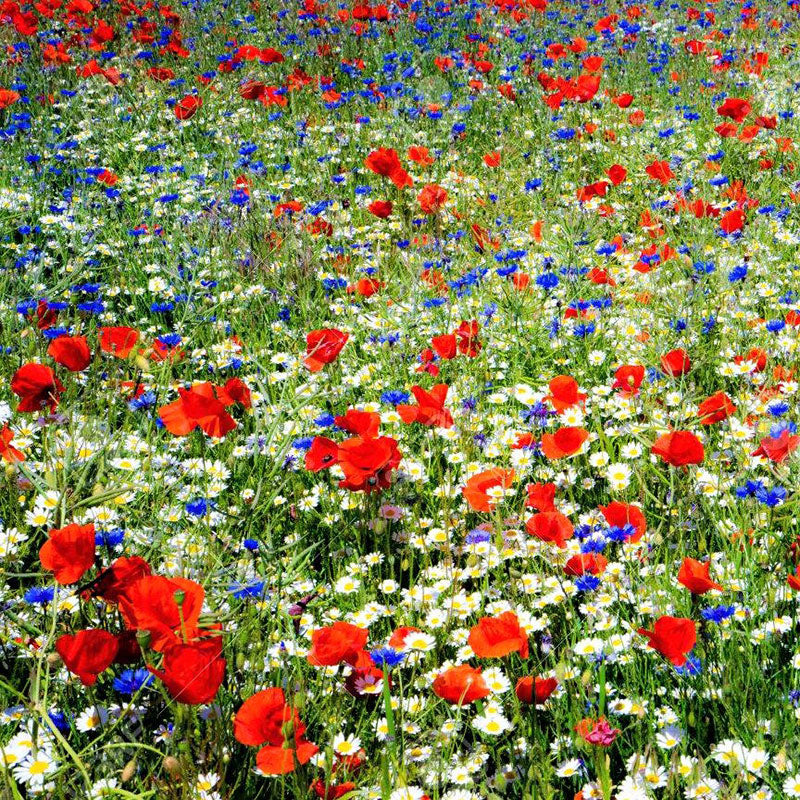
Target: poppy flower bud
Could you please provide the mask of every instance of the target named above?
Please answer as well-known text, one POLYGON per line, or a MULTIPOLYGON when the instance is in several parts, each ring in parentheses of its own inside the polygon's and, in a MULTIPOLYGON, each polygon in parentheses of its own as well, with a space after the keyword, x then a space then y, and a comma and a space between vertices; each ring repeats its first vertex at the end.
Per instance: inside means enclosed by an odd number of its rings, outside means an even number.
POLYGON ((186 596, 185 592, 182 590, 176 590, 173 595, 175 602, 178 606, 182 607, 186 596))
POLYGON ((173 756, 166 756, 162 763, 164 769, 171 777, 176 778, 180 777, 181 773, 181 768, 178 759, 173 756))
POLYGON ((139 645, 142 651, 149 649, 151 641, 151 636, 149 631, 145 630, 137 630, 136 635, 137 642, 139 645))
POLYGON ((133 778, 136 772, 137 768, 137 763, 135 758, 129 761, 125 766, 122 771, 120 775, 120 782, 124 784, 129 781, 133 778))

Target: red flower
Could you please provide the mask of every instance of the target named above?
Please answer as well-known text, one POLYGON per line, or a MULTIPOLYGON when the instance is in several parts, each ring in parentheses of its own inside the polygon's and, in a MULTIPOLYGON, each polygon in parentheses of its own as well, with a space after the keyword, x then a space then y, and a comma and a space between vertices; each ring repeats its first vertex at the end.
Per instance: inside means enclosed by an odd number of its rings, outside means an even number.
POLYGON ((60 529, 52 529, 47 540, 40 549, 39 555, 43 568, 53 572, 56 582, 66 585, 76 583, 94 565, 95 551, 95 529, 92 523, 83 526, 72 524, 60 529))
POLYGON ((676 666, 683 666, 687 659, 687 653, 691 651, 696 642, 696 625, 691 619, 668 616, 662 616, 655 623, 653 632, 640 627, 637 632, 648 637, 650 647, 672 662, 676 666))
POLYGON ((751 105, 746 99, 730 97, 725 100, 723 104, 716 109, 718 115, 729 118, 740 124, 748 115, 752 109, 751 105))
POLYGON ((527 676, 519 679, 515 687, 515 692, 520 702, 527 704, 533 704, 540 705, 546 702, 546 701, 558 686, 558 681, 554 678, 531 677, 527 676))
POLYGON ((172 645, 196 638, 199 633, 197 625, 205 595, 203 587, 196 582, 180 577, 168 578, 161 576, 145 575, 130 585, 120 597, 120 609, 126 625, 130 629, 148 631, 151 637, 150 645, 155 651, 164 652, 172 645))
POLYGON ((0 457, 7 462, 11 464, 22 462, 25 460, 25 455, 19 450, 10 444, 14 437, 14 434, 6 423, 0 431, 0 457))
POLYGON ((607 566, 608 561, 604 556, 593 553, 582 553, 572 556, 566 563, 564 569, 564 574, 572 576, 580 576, 586 574, 598 575, 603 573, 607 566))
POLYGON ((767 437, 761 440, 760 445, 751 455, 754 456, 764 456, 776 463, 782 463, 800 444, 800 435, 791 435, 788 429, 784 429, 778 437, 767 437))
POLYGON ((698 405, 698 416, 701 425, 710 425, 723 420, 730 416, 735 412, 736 408, 729 396, 725 392, 721 391, 710 396, 698 405))
POLYGON ((87 368, 92 358, 88 343, 84 336, 60 336, 52 341, 47 350, 48 354, 59 364, 74 372, 80 372, 87 368))
POLYGON ((196 95, 187 95, 177 102, 174 108, 175 117, 179 120, 187 120, 194 116, 197 111, 202 105, 202 98, 196 95))
POLYGON ((109 603, 118 604, 135 582, 142 578, 151 574, 151 567, 145 560, 137 556, 126 557, 122 556, 116 559, 109 568, 102 571, 91 587, 92 594, 102 598, 109 603))
POLYGON ((686 431, 676 431, 660 436, 650 449, 652 453, 661 457, 663 461, 673 466, 682 466, 690 464, 701 464, 704 459, 704 448, 701 442, 693 433, 686 431))
POLYGON ((325 365, 334 362, 348 340, 349 334, 336 329, 318 329, 308 333, 306 337, 306 356, 303 362, 311 372, 319 372, 325 365))
POLYGON ((206 382, 194 386, 188 390, 179 388, 179 399, 159 409, 159 416, 164 425, 174 436, 186 436, 198 427, 209 436, 220 439, 236 427, 236 422, 225 409, 225 404, 215 397, 213 384, 206 382))
POLYGON ((345 488, 351 491, 362 491, 369 492, 388 487, 392 470, 398 466, 402 457, 395 440, 391 437, 365 438, 357 436, 342 442, 337 449, 338 463, 345 475, 345 479, 339 483, 340 488, 345 488))
POLYGON ((665 185, 675 176, 670 167, 669 162, 662 160, 656 160, 646 167, 646 172, 651 178, 660 182, 665 185))
POLYGON ((462 489, 462 495, 472 509, 481 512, 493 512, 498 499, 490 490, 500 487, 504 489, 511 488, 515 475, 514 470, 509 470, 498 468, 493 468, 474 475, 467 480, 466 484, 462 489))
POLYGON ((106 327, 100 329, 100 346, 102 351, 109 353, 118 358, 123 359, 127 358, 135 346, 139 338, 139 333, 135 329, 128 327, 106 327))
POLYGON ((467 665, 460 665, 446 670, 438 675, 435 679, 432 687, 435 694, 441 698, 452 704, 463 705, 470 704, 489 695, 490 691, 484 680, 480 669, 471 667, 467 665))
POLYGON ((428 166, 434 163, 434 158, 431 156, 427 147, 419 146, 410 146, 407 151, 407 156, 410 160, 423 166, 428 166))
POLYGON ((611 388, 620 389, 624 394, 637 395, 644 377, 645 371, 644 366, 638 365, 623 365, 618 368, 615 373, 615 380, 611 388))
POLYGON ((554 543, 562 550, 566 545, 566 541, 574 534, 574 528, 570 520, 563 514, 557 511, 548 511, 535 514, 526 521, 526 529, 529 534, 543 541, 554 543))
POLYGON ((468 644, 478 658, 492 658, 503 657, 513 652, 518 652, 522 658, 528 658, 529 652, 528 636, 520 626, 516 614, 511 611, 507 611, 496 617, 483 617, 476 625, 471 628, 468 639, 468 644))
POLYGON ((742 229, 745 221, 744 212, 739 208, 734 208, 721 217, 720 222, 720 226, 723 232, 728 234, 736 232, 742 229))
POLYGON ((670 351, 661 358, 660 362, 662 370, 666 375, 673 377, 678 377, 684 375, 690 371, 691 367, 691 361, 685 350, 679 348, 670 351))
POLYGON ((51 414, 58 405, 58 399, 64 388, 50 367, 34 363, 28 363, 19 368, 12 377, 11 384, 11 391, 21 398, 17 410, 21 412, 39 412, 44 406, 48 406, 51 414))
POLYGON ((365 648, 369 632, 365 629, 345 622, 338 621, 329 626, 313 631, 311 635, 311 648, 307 657, 308 662, 315 666, 336 666, 344 662, 354 665, 360 652, 365 648))
POLYGON ((433 427, 450 428, 453 424, 452 414, 444 406, 448 390, 448 384, 435 385, 429 393, 419 386, 413 386, 411 391, 417 401, 417 405, 400 404, 396 406, 396 411, 407 425, 417 422, 423 425, 433 427))
POLYGON ((315 472, 331 467, 338 462, 338 444, 326 437, 318 436, 313 439, 311 448, 306 452, 305 459, 305 468, 310 471, 315 472))
POLYGON ((550 394, 542 398, 545 401, 549 400, 555 410, 559 413, 580 403, 583 403, 586 399, 587 395, 578 391, 578 384, 576 380, 570 376, 564 375, 559 375, 552 379, 549 383, 550 394))
POLYGON ((238 403, 238 404, 247 409, 252 407, 252 399, 250 390, 240 378, 234 377, 227 380, 223 386, 215 388, 217 399, 227 407, 238 403))
POLYGON ((548 459, 554 460, 573 455, 579 451, 588 437, 588 431, 581 427, 567 427, 560 427, 554 434, 543 434, 541 442, 542 451, 548 459))
POLYGON ((547 512, 556 510, 554 503, 556 487, 553 483, 537 483, 528 485, 527 490, 528 496, 525 503, 526 507, 531 507, 541 512, 547 512))
POLYGON ((226 660, 221 658, 222 644, 222 637, 217 635, 192 644, 173 644, 166 650, 161 670, 148 666, 149 671, 164 683, 171 697, 178 702, 190 705, 209 704, 214 698, 225 676, 226 660))
POLYGON ((630 525, 634 528, 634 532, 626 541, 634 543, 640 541, 647 528, 646 523, 646 519, 642 511, 637 506, 616 501, 613 501, 606 506, 600 506, 599 509, 610 527, 624 528, 626 525, 630 525))
POLYGON ((618 164, 614 164, 604 172, 615 186, 616 186, 624 182, 627 176, 627 170, 622 166, 618 164))
POLYGON ((365 160, 365 167, 375 173, 383 177, 388 177, 397 188, 401 189, 407 186, 413 186, 413 181, 411 177, 401 165, 397 152, 393 149, 379 148, 369 154, 365 160))
POLYGON ((448 198, 448 194, 446 190, 437 184, 428 184, 422 189, 417 198, 422 212, 426 214, 436 214, 444 205, 448 198))
POLYGON ((78 676, 84 686, 90 686, 94 685, 99 674, 103 672, 114 662, 119 646, 118 638, 108 631, 97 629, 79 630, 75 635, 66 634, 59 637, 55 645, 57 651, 68 670, 78 676))
POLYGON ((709 576, 710 563, 702 563, 694 559, 686 557, 683 561, 677 577, 679 583, 686 587, 693 594, 698 595, 702 595, 713 589, 721 591, 724 590, 722 586, 712 581, 709 576))
POLYGON ((318 751, 318 747, 304 738, 305 728, 294 708, 286 704, 283 690, 279 688, 268 688, 248 698, 236 713, 234 720, 234 735, 237 741, 248 746, 266 745, 257 753, 256 764, 261 772, 272 775, 288 774, 294 770, 297 763, 306 764, 318 751))
POLYGON ((391 215, 393 208, 392 202, 376 200, 374 201, 368 206, 368 210, 375 216, 381 219, 386 219, 391 215))
POLYGON ((345 415, 336 416, 334 419, 335 423, 339 428, 355 435, 370 439, 377 437, 380 424, 380 417, 378 413, 362 411, 355 409, 348 409, 345 415))

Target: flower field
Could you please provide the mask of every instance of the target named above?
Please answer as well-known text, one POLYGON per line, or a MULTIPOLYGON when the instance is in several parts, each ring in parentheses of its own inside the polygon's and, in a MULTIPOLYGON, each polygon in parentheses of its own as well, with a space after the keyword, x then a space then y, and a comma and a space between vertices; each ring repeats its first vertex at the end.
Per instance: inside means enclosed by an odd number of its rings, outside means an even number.
POLYGON ((797 168, 800 3, 743 0, 197 0, 3 0, 0 9, 0 458, 0 799, 287 800, 294 798, 409 800, 773 799, 800 797, 800 514, 800 172, 797 168))

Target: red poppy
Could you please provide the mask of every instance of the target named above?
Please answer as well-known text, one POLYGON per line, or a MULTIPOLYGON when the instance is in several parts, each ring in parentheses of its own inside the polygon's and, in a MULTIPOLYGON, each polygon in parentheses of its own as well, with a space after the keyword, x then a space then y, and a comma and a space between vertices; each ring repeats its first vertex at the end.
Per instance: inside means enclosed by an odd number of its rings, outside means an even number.
POLYGON ((303 362, 311 372, 319 372, 325 365, 334 362, 348 340, 349 334, 336 329, 318 329, 308 333, 306 337, 306 355, 303 362))
POLYGON ((586 574, 598 575, 603 573, 607 567, 608 561, 604 556, 594 553, 582 553, 572 556, 566 563, 564 569, 564 574, 572 576, 580 576, 586 574))
POLYGON ((432 337, 431 344, 433 349, 440 358, 447 360, 455 358, 457 354, 457 340, 455 334, 446 334, 432 337))
POLYGON ((420 632, 419 628, 412 626, 401 626, 394 631, 388 641, 388 645, 394 649, 401 650, 405 647, 405 639, 411 632, 420 632))
POLYGON ((167 578, 162 576, 146 575, 131 583, 120 597, 120 609, 126 625, 129 629, 147 631, 150 635, 150 645, 155 651, 164 652, 172 645, 197 638, 200 632, 197 626, 205 594, 203 587, 194 581, 180 577, 167 578))
POLYGON ((604 172, 611 181, 614 186, 616 186, 624 182, 627 176, 627 170, 622 166, 618 164, 614 164, 604 172))
POLYGON ((386 219, 391 215, 393 208, 392 202, 376 200, 369 204, 368 209, 373 215, 381 219, 386 219))
POLYGON ((744 356, 738 355, 734 357, 734 361, 737 365, 745 362, 745 361, 754 363, 753 371, 760 372, 764 370, 767 364, 768 356, 766 352, 760 348, 753 348, 744 356))
POLYGON ((755 456, 763 456, 776 463, 782 463, 800 444, 800 435, 791 435, 788 429, 784 429, 778 437, 767 437, 761 440, 759 447, 750 455, 755 456))
POLYGON ((311 648, 307 657, 308 662, 315 666, 336 666, 344 662, 354 665, 360 652, 365 648, 369 632, 365 629, 345 622, 338 621, 329 626, 315 630, 311 633, 311 648))
POLYGON ((691 361, 685 350, 679 348, 670 351, 663 356, 660 361, 662 371, 667 375, 673 377, 678 377, 687 374, 691 368, 691 361))
POLYGON ((482 346, 478 338, 480 326, 476 320, 470 321, 462 321, 455 332, 458 343, 458 349, 460 353, 468 357, 473 358, 477 356, 482 346))
POLYGON ((548 699, 558 686, 558 681, 554 678, 532 677, 528 676, 519 679, 515 687, 515 693, 520 702, 527 704, 532 704, 541 705, 548 699))
POLYGON ((615 380, 611 388, 620 389, 624 394, 637 395, 644 378, 645 372, 644 366, 638 365, 621 365, 615 372, 615 380))
POLYGON ((702 595, 713 589, 722 591, 723 587, 711 580, 709 575, 710 567, 710 562, 702 563, 694 559, 686 557, 683 561, 677 577, 679 583, 686 587, 693 595, 702 595))
POLYGON ((528 494, 525 505, 536 509, 541 512, 554 511, 556 510, 554 502, 556 489, 555 483, 537 483, 528 485, 527 490, 528 494))
POLYGON ((492 489, 499 487, 505 490, 511 488, 515 475, 514 471, 500 468, 493 468, 474 475, 467 480, 466 484, 462 489, 462 495, 472 509, 481 512, 492 512, 499 500, 494 494, 490 493, 492 489))
POLYGON ((581 449, 590 434, 583 427, 560 427, 554 434, 542 434, 541 450, 548 459, 554 460, 573 455, 581 449))
POLYGON ((670 166, 668 161, 660 160, 656 160, 647 166, 645 171, 651 178, 660 182, 665 185, 675 176, 670 166))
POLYGON ((214 387, 217 398, 226 407, 236 404, 238 404, 247 409, 252 407, 252 397, 250 389, 247 386, 240 378, 234 377, 227 380, 223 386, 219 387, 214 387))
POLYGON ((56 642, 55 648, 68 670, 78 676, 84 686, 91 686, 96 683, 98 675, 103 672, 113 663, 118 650, 119 644, 117 637, 107 631, 99 629, 86 629, 77 631, 74 635, 67 634, 60 636, 56 642))
POLYGON ((164 683, 170 696, 178 702, 189 705, 209 704, 214 698, 225 676, 226 660, 221 658, 222 646, 222 637, 218 635, 201 641, 189 644, 173 644, 165 652, 161 670, 148 666, 149 671, 164 683))
POLYGON ((673 466, 682 466, 690 464, 701 464, 704 459, 704 448, 701 442, 693 433, 686 431, 675 431, 663 435, 658 438, 651 448, 652 453, 661 457, 663 461, 673 466))
POLYGON ((645 516, 639 507, 617 501, 613 501, 606 506, 600 506, 599 509, 610 527, 623 528, 627 525, 631 525, 635 531, 626 541, 633 543, 640 541, 647 529, 645 516))
POLYGON ((25 455, 19 450, 10 444, 14 437, 13 432, 6 423, 0 431, 0 457, 8 463, 13 464, 25 461, 25 455))
POLYGON ((139 338, 139 333, 135 329, 128 327, 121 326, 119 327, 106 327, 100 329, 100 346, 102 351, 121 359, 125 359, 129 356, 136 344, 139 338))
POLYGON ((419 386, 413 386, 411 391, 417 401, 417 405, 398 404, 395 409, 406 424, 418 423, 427 426, 433 427, 450 428, 453 424, 452 414, 444 406, 448 390, 448 384, 440 384, 435 386, 428 392, 419 386))
POLYGON ((468 638, 468 644, 478 658, 497 658, 506 656, 513 652, 518 652, 522 658, 528 658, 529 652, 528 636, 520 626, 516 614, 512 611, 507 611, 495 617, 483 617, 476 625, 471 628, 468 638))
POLYGON ((39 555, 43 568, 54 573, 54 577, 57 583, 66 585, 78 582, 87 571, 93 566, 95 557, 95 529, 93 524, 79 525, 72 523, 63 528, 50 530, 48 539, 40 549, 39 555))
POLYGON ((720 391, 708 397, 708 398, 699 404, 697 413, 701 425, 710 425, 723 420, 730 416, 735 412, 736 408, 729 396, 724 391, 720 391))
POLYGON ((492 168, 498 167, 501 162, 501 153, 498 151, 494 151, 483 156, 483 161, 486 166, 492 168))
POLYGON ((787 581, 788 585, 795 591, 800 591, 800 564, 796 568, 795 573, 788 576, 787 581))
POLYGON ((470 704, 489 695, 490 691, 483 678, 481 670, 467 665, 460 665, 448 669, 438 675, 435 679, 432 686, 434 694, 452 704, 463 705, 470 704))
POLYGON ((419 146, 410 146, 407 151, 407 156, 410 160, 423 166, 427 166, 434 163, 434 158, 431 156, 427 147, 419 146))
POLYGON ((351 491, 363 491, 368 492, 389 487, 391 473, 399 464, 402 457, 395 440, 391 437, 365 438, 357 436, 340 443, 337 452, 338 464, 346 476, 339 484, 340 488, 345 488, 351 491))
POLYGON ((550 401, 554 409, 559 413, 565 410, 585 401, 588 395, 578 392, 578 384, 576 380, 570 376, 566 375, 559 375, 552 379, 549 383, 550 394, 543 398, 544 401, 550 401))
POLYGON ((50 367, 35 363, 28 363, 19 368, 14 374, 11 380, 11 391, 21 399, 17 408, 18 412, 40 412, 44 406, 48 406, 51 414, 58 405, 58 399, 64 388, 50 367))
POLYGON ((140 556, 122 557, 116 559, 109 568, 102 571, 91 587, 92 594, 102 598, 109 603, 118 604, 127 593, 131 586, 142 577, 149 576, 152 572, 150 565, 140 556))
POLYGON ((173 109, 175 117, 179 120, 187 120, 194 116, 197 111, 202 105, 202 98, 196 95, 187 95, 177 102, 173 109))
POLYGON ((80 372, 88 367, 92 358, 86 337, 82 336, 59 336, 51 341, 47 351, 50 356, 59 364, 74 372, 80 372))
POLYGON ((420 192, 417 198, 421 209, 423 213, 432 215, 437 213, 444 205, 448 198, 448 194, 446 190, 437 184, 427 184, 420 192))
POLYGON ((740 124, 748 115, 752 109, 751 105, 747 100, 733 97, 728 97, 716 110, 718 115, 729 118, 740 124))
POLYGON ((565 548, 567 540, 573 536, 574 528, 568 517, 557 511, 547 511, 535 514, 526 521, 526 529, 529 534, 541 540, 555 544, 561 549, 565 548))
POLYGON ((661 616, 655 623, 653 631, 648 631, 643 628, 638 628, 637 633, 648 637, 650 647, 672 662, 676 666, 682 666, 686 663, 687 655, 695 645, 697 636, 695 623, 692 619, 668 616, 661 616))
POLYGON ((311 448, 306 452, 305 459, 305 468, 310 471, 315 472, 331 467, 338 462, 338 444, 326 437, 318 436, 313 439, 311 448))
POLYGON ((365 160, 365 167, 375 173, 383 177, 388 177, 397 188, 401 189, 407 186, 413 186, 413 181, 411 177, 401 165, 397 152, 393 149, 379 148, 369 154, 365 160))
POLYGON ((264 745, 257 754, 256 765, 261 772, 271 775, 280 775, 292 772, 298 764, 306 764, 318 751, 318 747, 304 738, 305 726, 300 720, 296 710, 287 704, 283 690, 279 688, 268 688, 248 698, 236 713, 234 720, 234 736, 240 743, 250 746, 264 745))
POLYGON ((194 385, 190 390, 179 389, 179 399, 158 409, 159 416, 164 426, 175 436, 186 436, 198 427, 206 434, 215 438, 221 438, 236 427, 236 422, 225 409, 225 405, 215 397, 214 388, 210 382, 194 385))
POLYGON ((720 218, 720 226, 723 232, 728 234, 737 232, 743 228, 745 219, 744 212, 739 208, 734 208, 720 218))

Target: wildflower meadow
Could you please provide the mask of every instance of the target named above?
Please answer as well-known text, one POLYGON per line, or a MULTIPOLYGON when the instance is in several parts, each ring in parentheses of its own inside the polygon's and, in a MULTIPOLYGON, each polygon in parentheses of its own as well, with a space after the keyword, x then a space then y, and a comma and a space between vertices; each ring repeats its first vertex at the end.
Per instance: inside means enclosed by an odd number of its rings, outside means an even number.
POLYGON ((695 800, 777 800, 800 797, 800 402, 800 111, 800 1, 788 0, 0 0, 0 799, 5 800, 695 800))

